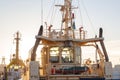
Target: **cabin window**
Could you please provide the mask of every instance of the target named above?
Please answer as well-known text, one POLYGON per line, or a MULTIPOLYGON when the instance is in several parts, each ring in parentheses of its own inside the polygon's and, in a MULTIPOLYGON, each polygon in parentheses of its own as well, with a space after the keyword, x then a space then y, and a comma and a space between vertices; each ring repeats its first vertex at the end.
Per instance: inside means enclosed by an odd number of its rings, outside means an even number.
POLYGON ((73 63, 73 49, 69 47, 65 47, 67 48, 63 48, 62 53, 62 59, 61 57, 62 63, 73 63))
POLYGON ((60 48, 57 47, 54 47, 50 48, 50 62, 53 63, 58 63, 59 61, 59 53, 58 49, 60 48))

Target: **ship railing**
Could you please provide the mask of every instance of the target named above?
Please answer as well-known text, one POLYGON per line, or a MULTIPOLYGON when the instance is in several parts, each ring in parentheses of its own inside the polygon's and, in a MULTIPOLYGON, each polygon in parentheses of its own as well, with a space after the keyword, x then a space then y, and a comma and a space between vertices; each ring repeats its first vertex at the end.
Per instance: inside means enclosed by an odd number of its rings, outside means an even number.
POLYGON ((82 31, 82 32, 79 30, 71 30, 67 32, 69 33, 66 34, 59 29, 52 29, 51 31, 47 30, 44 30, 42 37, 43 36, 53 39, 66 39, 66 37, 69 39, 81 39, 81 40, 89 38, 87 36, 87 31, 82 31))

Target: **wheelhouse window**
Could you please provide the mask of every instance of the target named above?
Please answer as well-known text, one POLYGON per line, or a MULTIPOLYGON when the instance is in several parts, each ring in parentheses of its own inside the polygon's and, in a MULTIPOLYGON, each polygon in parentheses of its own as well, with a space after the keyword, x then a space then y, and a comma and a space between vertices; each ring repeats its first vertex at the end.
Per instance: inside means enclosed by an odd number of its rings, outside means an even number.
POLYGON ((73 48, 69 47, 51 47, 50 50, 50 59, 49 59, 51 63, 73 63, 74 59, 73 61, 73 48))
POLYGON ((53 63, 58 63, 59 61, 59 48, 57 47, 54 47, 50 48, 50 62, 53 63))
POLYGON ((61 57, 62 63, 73 63, 73 49, 69 47, 66 47, 62 49, 62 54, 61 52, 62 56, 61 54, 62 59, 61 57))

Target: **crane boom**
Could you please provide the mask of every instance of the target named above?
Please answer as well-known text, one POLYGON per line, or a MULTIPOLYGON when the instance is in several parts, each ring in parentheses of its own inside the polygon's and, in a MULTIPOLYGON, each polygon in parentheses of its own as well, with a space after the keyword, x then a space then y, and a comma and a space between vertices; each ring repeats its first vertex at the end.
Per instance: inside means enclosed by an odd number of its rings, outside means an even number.
MULTIPOLYGON (((100 42, 101 46, 104 53, 106 62, 109 62, 109 58, 104 44, 103 40, 101 41, 100 42)), ((99 30, 99 37, 103 37, 103 29, 101 27, 99 30)))
MULTIPOLYGON (((36 57, 36 51, 40 41, 40 38, 36 38, 35 45, 34 43, 33 49, 31 55, 31 61, 35 61, 36 57)), ((41 25, 37 36, 41 36, 43 32, 43 26, 41 25)))

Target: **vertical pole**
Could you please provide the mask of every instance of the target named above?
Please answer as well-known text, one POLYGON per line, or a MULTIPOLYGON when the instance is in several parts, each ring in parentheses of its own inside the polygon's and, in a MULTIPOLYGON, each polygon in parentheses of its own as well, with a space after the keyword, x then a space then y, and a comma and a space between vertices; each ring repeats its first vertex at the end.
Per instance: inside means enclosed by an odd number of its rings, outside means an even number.
POLYGON ((18 31, 16 34, 15 41, 16 39, 16 59, 19 59, 19 42, 20 38, 19 33, 18 31))
POLYGON ((41 23, 43 26, 43 0, 41 0, 41 23))

